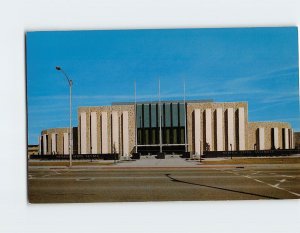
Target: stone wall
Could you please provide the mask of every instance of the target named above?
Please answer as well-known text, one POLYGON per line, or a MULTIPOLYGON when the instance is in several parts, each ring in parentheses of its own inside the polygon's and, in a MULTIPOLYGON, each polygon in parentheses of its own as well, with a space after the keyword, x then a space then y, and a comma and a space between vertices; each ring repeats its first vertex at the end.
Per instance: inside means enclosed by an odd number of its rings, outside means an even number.
MULTIPOLYGON (((56 154, 63 154, 63 141, 64 133, 69 133, 69 128, 50 128, 52 129, 43 130, 41 133, 42 138, 44 134, 45 135, 48 135, 47 146, 48 144, 48 150, 46 154, 52 154, 52 134, 57 134, 57 143, 56 154)), ((39 142, 39 146, 43 146, 44 145, 40 145, 41 141, 39 142)))
POLYGON ((248 140, 249 150, 259 149, 259 128, 263 128, 264 140, 264 149, 269 150, 267 149, 271 149, 272 145, 272 134, 272 128, 278 128, 278 148, 283 149, 283 138, 282 134, 283 129, 287 128, 289 131, 289 140, 288 138, 289 144, 289 148, 294 147, 292 146, 291 135, 292 135, 291 131, 291 127, 289 123, 281 122, 249 122, 248 125, 248 140))
POLYGON ((247 135, 248 125, 247 127, 248 119, 248 106, 247 102, 224 102, 220 103, 216 102, 207 102, 205 103, 187 103, 187 136, 188 150, 195 154, 195 146, 194 131, 193 127, 195 120, 193 114, 196 109, 200 109, 200 118, 201 116, 200 130, 201 150, 203 151, 204 147, 206 123, 206 119, 204 118, 208 115, 211 119, 207 122, 210 122, 212 133, 211 131, 212 138, 210 148, 211 152, 217 150, 217 128, 216 124, 217 108, 222 109, 222 130, 223 150, 230 150, 229 146, 227 134, 228 132, 227 127, 228 121, 227 116, 227 112, 229 108, 233 108, 233 133, 233 141, 232 150, 239 149, 239 143, 237 130, 238 128, 238 108, 244 108, 244 120, 245 144, 244 146, 246 150, 248 148, 247 135), (211 109, 211 114, 205 114, 206 109, 211 109))
POLYGON ((294 142, 295 148, 300 149, 300 132, 294 132, 294 142))
POLYGON ((135 144, 135 116, 134 105, 114 105, 112 106, 106 106, 84 107, 80 107, 78 110, 78 147, 79 153, 92 153, 91 142, 91 114, 92 112, 96 114, 97 130, 97 154, 103 153, 103 148, 102 142, 103 140, 107 141, 108 153, 113 153, 114 148, 112 135, 112 114, 114 111, 117 115, 118 133, 118 140, 119 144, 115 146, 117 152, 123 155, 123 128, 122 117, 123 111, 128 111, 128 123, 129 145, 129 154, 133 153, 135 144), (86 148, 86 152, 81 151, 81 142, 82 144, 81 135, 81 131, 83 126, 81 124, 81 113, 86 113, 86 148), (107 133, 103 135, 102 128, 103 113, 107 115, 107 133), (105 136, 108 138, 101 138, 105 136))

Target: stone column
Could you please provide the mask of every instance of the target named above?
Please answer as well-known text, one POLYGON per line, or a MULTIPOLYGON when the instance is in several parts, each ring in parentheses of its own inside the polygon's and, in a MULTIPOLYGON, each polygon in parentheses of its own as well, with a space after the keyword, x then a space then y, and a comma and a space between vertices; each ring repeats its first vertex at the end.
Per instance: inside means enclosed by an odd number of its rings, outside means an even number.
POLYGON ((101 138, 102 152, 103 154, 107 154, 108 152, 108 131, 107 126, 108 128, 107 123, 107 112, 102 112, 101 117, 101 138))
POLYGON ((284 128, 284 136, 285 134, 284 138, 285 142, 284 143, 284 149, 289 149, 289 139, 288 128, 284 128))
POLYGON ((119 152, 119 125, 118 112, 116 111, 112 111, 112 152, 120 153, 119 152))
POLYGON ((56 153, 57 152, 56 143, 56 133, 52 133, 51 138, 51 144, 52 150, 50 151, 56 153))
POLYGON ((69 133, 63 133, 63 153, 65 154, 69 154, 69 133))
POLYGON ((91 112, 91 144, 90 142, 91 148, 91 153, 93 154, 97 154, 97 113, 95 112, 91 112))
POLYGON ((201 133, 201 118, 200 109, 195 109, 194 112, 194 137, 195 153, 196 155, 200 155, 200 143, 201 137, 200 139, 201 133))
POLYGON ((238 120, 239 134, 239 150, 245 150, 245 116, 244 109, 245 108, 241 107, 239 108, 238 109, 238 114, 239 122, 238 120))
POLYGON ((42 153, 42 145, 43 147, 42 142, 42 136, 39 136, 38 141, 39 139, 39 155, 43 154, 42 153))
POLYGON ((47 142, 48 144, 47 139, 47 135, 45 134, 43 134, 43 154, 46 155, 48 153, 47 148, 47 142))
POLYGON ((216 131, 217 147, 217 151, 222 151, 224 150, 223 139, 223 109, 221 108, 217 108, 216 111, 216 131))
POLYGON ((294 131, 295 130, 291 129, 291 133, 290 137, 291 141, 291 149, 292 149, 296 148, 294 146, 294 131))
POLYGON ((227 111, 227 130, 228 130, 227 134, 228 142, 227 147, 229 152, 231 150, 230 143, 232 146, 232 150, 235 150, 234 145, 234 117, 233 108, 228 108, 227 111))
POLYGON ((123 117, 122 115, 123 125, 123 131, 122 129, 123 133, 123 156, 128 156, 129 154, 129 135, 128 118, 128 111, 123 111, 123 117))
MULTIPOLYGON (((208 143, 210 147, 210 150, 214 149, 212 147, 212 129, 211 125, 212 127, 211 116, 211 109, 205 109, 205 135, 206 143, 208 143)), ((205 141, 204 144, 205 146, 205 141)))
POLYGON ((87 154, 87 125, 86 116, 86 112, 81 112, 80 115, 80 150, 81 154, 87 154))
POLYGON ((259 150, 264 150, 265 148, 265 139, 264 128, 260 128, 258 129, 259 139, 259 150))
POLYGON ((278 128, 277 127, 272 129, 274 129, 274 140, 273 138, 274 142, 274 145, 275 149, 279 148, 279 139, 278 128))

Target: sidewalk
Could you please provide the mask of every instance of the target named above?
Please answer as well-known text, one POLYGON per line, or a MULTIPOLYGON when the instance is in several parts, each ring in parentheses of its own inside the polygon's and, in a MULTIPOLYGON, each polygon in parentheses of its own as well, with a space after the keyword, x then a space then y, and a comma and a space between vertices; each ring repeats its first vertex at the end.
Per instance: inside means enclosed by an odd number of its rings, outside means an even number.
MULTIPOLYGON (((288 167, 291 168, 300 169, 300 157, 293 157, 285 158, 287 157, 265 158, 233 158, 232 160, 229 158, 203 159, 200 164, 199 160, 189 160, 174 156, 167 156, 166 159, 157 159, 153 156, 147 156, 149 157, 144 157, 139 160, 122 160, 114 162, 115 161, 74 161, 72 169, 103 169, 107 170, 142 169, 189 169, 207 169, 246 168, 259 168, 263 167, 272 169, 273 168, 284 168, 288 167)), ((43 161, 39 165, 39 161, 35 161, 33 166, 29 166, 30 169, 41 169, 45 168, 50 169, 69 169, 68 166, 69 165, 68 161, 43 161)))

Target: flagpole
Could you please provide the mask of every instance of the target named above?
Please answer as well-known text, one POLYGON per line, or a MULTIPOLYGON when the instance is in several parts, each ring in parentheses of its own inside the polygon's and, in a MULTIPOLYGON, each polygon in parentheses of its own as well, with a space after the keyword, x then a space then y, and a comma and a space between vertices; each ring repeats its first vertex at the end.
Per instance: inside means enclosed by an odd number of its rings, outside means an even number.
POLYGON ((159 99, 159 116, 160 122, 159 120, 160 124, 160 153, 162 153, 162 123, 161 110, 161 106, 160 91, 160 80, 159 78, 158 85, 158 90, 159 94, 158 92, 159 96, 158 95, 159 99))
POLYGON ((187 120, 186 109, 186 97, 185 82, 185 78, 184 80, 184 108, 185 124, 185 152, 187 152, 187 126, 186 121, 187 123, 186 118, 187 120))

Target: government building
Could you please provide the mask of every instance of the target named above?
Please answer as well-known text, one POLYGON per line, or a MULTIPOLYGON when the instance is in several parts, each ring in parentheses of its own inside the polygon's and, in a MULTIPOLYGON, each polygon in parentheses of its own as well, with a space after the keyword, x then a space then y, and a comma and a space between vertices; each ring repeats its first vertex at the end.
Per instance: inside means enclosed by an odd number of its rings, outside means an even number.
MULTIPOLYGON (((173 154, 181 154, 188 151, 191 155, 199 155, 206 151, 231 151, 285 149, 294 149, 293 129, 289 123, 283 122, 248 122, 248 102, 214 102, 210 100, 195 100, 191 101, 136 102, 113 103, 109 106, 78 107, 78 127, 73 127, 73 154, 109 154, 116 153, 122 156, 130 156, 134 153, 139 153, 143 155, 160 153, 173 154)), ((54 128, 42 130, 39 140, 39 154, 43 155, 60 154, 69 154, 69 128, 54 128)))

